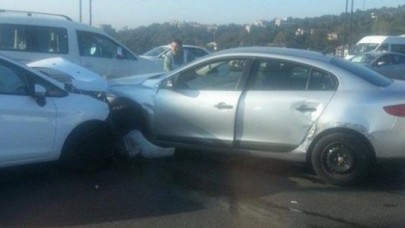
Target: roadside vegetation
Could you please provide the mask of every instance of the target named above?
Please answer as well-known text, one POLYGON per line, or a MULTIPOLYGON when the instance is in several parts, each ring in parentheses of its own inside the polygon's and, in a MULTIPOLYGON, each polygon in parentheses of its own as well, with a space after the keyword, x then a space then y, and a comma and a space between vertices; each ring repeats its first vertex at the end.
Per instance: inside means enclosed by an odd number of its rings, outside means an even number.
POLYGON ((339 15, 325 15, 320 17, 300 19, 291 17, 282 19, 278 18, 272 19, 272 15, 269 15, 268 19, 259 20, 250 24, 243 24, 205 25, 192 22, 170 22, 134 28, 128 28, 117 30, 109 25, 102 25, 103 29, 108 33, 119 40, 133 50, 136 54, 141 54, 152 48, 163 44, 167 44, 173 37, 179 37, 187 44, 192 44, 219 50, 233 47, 244 46, 277 46, 316 50, 325 52, 336 53, 339 48, 354 44, 361 38, 367 35, 401 35, 405 34, 405 5, 402 6, 367 10, 363 11, 359 10, 355 12, 347 14, 343 13, 339 15))

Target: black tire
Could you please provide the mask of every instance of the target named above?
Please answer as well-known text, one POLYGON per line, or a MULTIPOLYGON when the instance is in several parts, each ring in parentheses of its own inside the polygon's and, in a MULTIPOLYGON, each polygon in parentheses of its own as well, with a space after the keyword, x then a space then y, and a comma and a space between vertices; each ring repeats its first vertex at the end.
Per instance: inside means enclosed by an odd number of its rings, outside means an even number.
POLYGON ((359 184, 363 182, 371 170, 373 163, 373 156, 367 144, 360 138, 348 133, 332 133, 321 138, 315 145, 311 155, 311 159, 312 165, 316 173, 326 182, 332 184, 345 186, 359 184))
POLYGON ((90 172, 98 170, 108 163, 114 152, 114 138, 107 124, 96 122, 98 123, 91 123, 85 124, 75 129, 68 137, 62 150, 62 153, 60 159, 62 166, 66 169, 78 172, 90 172))

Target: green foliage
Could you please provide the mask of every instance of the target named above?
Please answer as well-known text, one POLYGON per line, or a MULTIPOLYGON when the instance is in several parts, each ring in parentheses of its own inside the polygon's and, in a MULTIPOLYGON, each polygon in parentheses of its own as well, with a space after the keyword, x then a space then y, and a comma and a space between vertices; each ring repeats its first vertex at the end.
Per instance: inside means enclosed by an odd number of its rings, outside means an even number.
POLYGON ((266 21, 260 25, 240 25, 236 24, 218 25, 203 25, 195 23, 173 23, 153 24, 146 27, 144 26, 133 29, 126 29, 118 31, 107 25, 102 26, 105 31, 122 42, 136 53, 141 54, 157 46, 167 44, 174 38, 182 39, 183 43, 197 45, 205 47, 208 43, 213 42, 217 43, 219 49, 224 49, 242 46, 281 46, 322 51, 333 52, 336 47, 341 46, 354 44, 361 38, 367 35, 398 35, 405 34, 405 5, 396 7, 376 9, 364 11, 357 11, 352 14, 330 15, 325 15, 320 17, 299 19, 300 18, 289 18, 282 20, 280 26, 275 25, 276 20, 266 21), (331 38, 331 33, 336 35, 331 38))

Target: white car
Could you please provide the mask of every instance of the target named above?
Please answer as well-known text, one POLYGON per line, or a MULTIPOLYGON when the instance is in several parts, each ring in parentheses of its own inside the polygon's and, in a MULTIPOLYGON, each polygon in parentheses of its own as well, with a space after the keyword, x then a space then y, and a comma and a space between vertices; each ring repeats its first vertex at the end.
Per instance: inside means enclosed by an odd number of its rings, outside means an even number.
MULTIPOLYGON (((94 96, 89 95, 86 91, 95 85, 94 90, 105 90, 105 87, 91 81, 81 80, 74 75, 70 76, 76 81, 71 85, 61 83, 42 73, 10 59, 4 56, 0 56, 0 152, 0 167, 56 160, 60 159, 70 166, 82 167, 87 162, 106 157, 108 152, 109 125, 107 121, 109 114, 109 108, 106 102, 94 96)), ((79 71, 81 67, 75 65, 79 71)))
POLYGON ((109 78, 113 78, 131 75, 163 71, 163 66, 159 63, 138 56, 125 46, 101 30, 91 26, 73 21, 67 16, 44 13, 19 11, 3 10, 0 13, 0 53, 25 64, 31 62, 54 57, 61 57, 86 68, 98 74, 109 78))

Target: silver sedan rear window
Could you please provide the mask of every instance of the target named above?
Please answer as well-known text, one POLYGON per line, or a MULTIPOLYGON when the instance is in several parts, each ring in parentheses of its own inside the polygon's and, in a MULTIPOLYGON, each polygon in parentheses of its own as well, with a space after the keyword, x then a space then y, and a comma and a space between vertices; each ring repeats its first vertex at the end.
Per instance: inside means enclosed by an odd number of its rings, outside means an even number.
POLYGON ((378 73, 363 66, 355 64, 343 59, 337 58, 333 58, 330 63, 347 71, 378 87, 385 87, 391 84, 392 80, 378 73))

